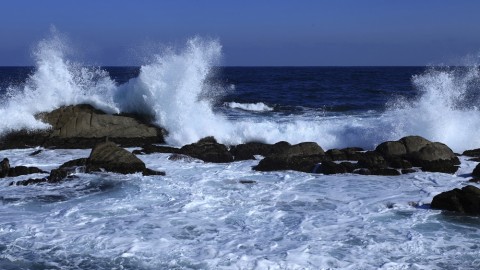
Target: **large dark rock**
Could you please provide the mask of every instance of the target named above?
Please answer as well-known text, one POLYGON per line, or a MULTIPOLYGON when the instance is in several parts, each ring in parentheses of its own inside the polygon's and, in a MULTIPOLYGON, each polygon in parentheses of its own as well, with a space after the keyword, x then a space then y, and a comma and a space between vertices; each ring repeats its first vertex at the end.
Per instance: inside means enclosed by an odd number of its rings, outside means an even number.
POLYGON ((332 149, 328 150, 325 154, 333 161, 352 160, 356 160, 357 162, 360 158, 362 153, 360 152, 364 151, 364 149, 356 147, 348 147, 350 148, 338 149, 332 149))
POLYGON ((460 163, 459 159, 449 147, 444 144, 437 142, 431 142, 426 139, 419 136, 408 136, 396 141, 390 141, 380 144, 374 151, 382 155, 387 162, 387 166, 402 169, 407 169, 413 166, 420 167, 424 171, 437 172, 452 173, 456 172, 460 163))
POLYGON ((464 187, 461 189, 456 189, 438 194, 433 199, 431 204, 431 208, 452 211, 472 215, 480 215, 480 189, 474 186, 469 185, 464 187))
POLYGON ((206 162, 222 163, 233 162, 233 157, 231 153, 230 153, 225 145, 219 143, 212 137, 207 137, 200 140, 196 143, 191 144, 183 146, 180 150, 180 153, 202 160, 206 162))
POLYGON ((76 105, 70 106, 62 107, 51 112, 41 113, 35 117, 53 126, 50 130, 32 131, 20 131, 11 133, 2 138, 0 144, 0 148, 4 149, 9 148, 21 148, 37 146, 64 148, 91 148, 96 144, 103 141, 106 136, 112 141, 125 147, 130 146, 138 146, 147 143, 164 143, 165 130, 155 127, 147 122, 143 116, 135 117, 119 115, 110 115, 96 109, 89 105, 76 105))
POLYGON ((143 172, 146 168, 144 162, 142 161, 133 154, 126 150, 117 146, 114 142, 105 142, 95 146, 92 150, 88 159, 86 166, 86 171, 89 172, 100 171, 104 170, 110 172, 114 172, 123 174, 127 174, 139 172, 143 172))
POLYGON ((254 170, 263 171, 290 170, 293 170, 305 172, 313 172, 317 164, 327 159, 323 150, 319 145, 313 142, 307 142, 294 145, 287 146, 282 152, 270 155, 260 161, 258 165, 253 168, 254 170))
POLYGON ((439 172, 450 173, 454 173, 458 170, 458 166, 460 162, 458 158, 450 148, 444 144, 436 142, 426 145, 416 152, 409 154, 408 160, 415 166, 421 167, 422 171, 439 172))

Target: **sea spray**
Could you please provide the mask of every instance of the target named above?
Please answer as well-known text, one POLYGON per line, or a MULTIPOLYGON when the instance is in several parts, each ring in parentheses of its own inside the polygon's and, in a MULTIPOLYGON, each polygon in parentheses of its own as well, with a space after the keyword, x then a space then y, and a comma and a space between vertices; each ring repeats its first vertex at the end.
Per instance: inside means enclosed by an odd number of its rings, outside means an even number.
POLYGON ((106 72, 95 68, 88 68, 71 62, 66 58, 68 47, 65 42, 56 32, 52 30, 52 36, 48 39, 43 40, 39 43, 34 52, 36 67, 34 73, 29 76, 24 85, 11 86, 7 90, 6 97, 1 103, 0 114, 4 116, 0 124, 0 133, 23 129, 36 129, 47 128, 48 125, 35 119, 35 114, 46 111, 50 111, 64 105, 86 103, 109 112, 118 112, 114 106, 111 92, 114 91, 115 86, 106 72))
POLYGON ((478 148, 480 144, 480 139, 476 134, 480 127, 480 114, 477 106, 480 93, 479 89, 480 75, 478 66, 471 66, 467 67, 437 68, 431 68, 423 74, 414 76, 412 80, 416 88, 420 93, 419 97, 414 101, 396 100, 384 114, 396 122, 393 133, 398 137, 408 134, 417 134, 433 140, 445 143, 457 151, 473 148, 478 148))
POLYGON ((225 138, 224 134, 231 134, 232 125, 221 115, 213 113, 211 96, 217 96, 214 92, 223 92, 222 88, 207 83, 208 78, 215 64, 218 64, 221 54, 221 46, 216 40, 205 40, 198 38, 188 40, 186 48, 178 53, 171 50, 154 56, 152 63, 142 66, 138 78, 134 78, 124 85, 120 86, 115 96, 115 100, 123 111, 142 113, 153 115, 157 124, 166 128, 169 133, 167 140, 170 144, 179 145, 194 142, 203 137, 213 135, 219 138, 225 138))

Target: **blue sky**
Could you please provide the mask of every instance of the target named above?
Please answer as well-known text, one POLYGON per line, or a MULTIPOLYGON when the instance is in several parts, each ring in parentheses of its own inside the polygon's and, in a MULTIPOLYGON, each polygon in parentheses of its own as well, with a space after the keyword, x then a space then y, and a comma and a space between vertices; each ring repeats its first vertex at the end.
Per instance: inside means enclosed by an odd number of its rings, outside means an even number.
POLYGON ((58 1, 52 0, 36 1, 17 0, 1 2, 0 7, 0 65, 33 65, 32 49, 39 40, 48 36, 51 24, 67 36, 75 52, 75 56, 84 62, 99 65, 137 65, 162 45, 178 45, 195 35, 218 39, 223 46, 223 64, 233 66, 287 66, 294 65, 298 66, 405 65, 454 64, 467 55, 477 55, 480 51, 480 1, 470 0, 341 0, 322 1, 280 0, 245 0, 239 1, 221 0, 185 0, 145 1, 106 0, 58 1))

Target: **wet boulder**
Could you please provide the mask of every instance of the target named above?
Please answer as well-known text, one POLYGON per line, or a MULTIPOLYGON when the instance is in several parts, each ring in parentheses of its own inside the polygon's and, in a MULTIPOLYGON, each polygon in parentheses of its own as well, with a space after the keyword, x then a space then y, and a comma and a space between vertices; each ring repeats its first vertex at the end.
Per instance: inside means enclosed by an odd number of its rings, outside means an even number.
POLYGON ((458 158, 455 154, 449 147, 444 144, 438 142, 434 142, 426 145, 416 152, 410 153, 408 159, 412 164, 414 166, 420 167, 424 171, 435 172, 454 173, 458 170, 458 166, 460 162, 458 158))
POLYGON ((458 188, 445 192, 441 193, 435 196, 432 201, 431 206, 432 209, 436 209, 452 211, 472 215, 480 215, 480 189, 472 185, 468 185, 459 190, 458 188))
POLYGON ((127 174, 139 172, 143 172, 146 168, 145 163, 135 156, 135 155, 111 142, 103 142, 105 143, 98 144, 93 148, 86 164, 86 171, 89 172, 101 171, 104 170, 110 172, 114 172, 123 174, 127 174))
POLYGON ((407 153, 411 153, 419 151, 422 148, 431 143, 432 142, 420 136, 407 136, 400 139, 399 142, 403 143, 405 146, 407 153))
POLYGON ((38 146, 61 148, 91 148, 96 144, 102 142, 106 136, 112 141, 126 147, 142 145, 146 143, 163 143, 166 132, 164 129, 153 126, 142 115, 112 115, 96 109, 90 105, 85 104, 77 105, 65 106, 49 112, 40 113, 36 115, 37 119, 51 125, 51 129, 34 131, 26 131, 24 130, 8 134, 0 140, 0 148, 5 149, 38 146))
POLYGON ((183 146, 180 150, 180 153, 202 160, 206 162, 221 163, 227 163, 233 161, 233 156, 228 150, 226 146, 217 142, 213 137, 207 137, 202 139, 195 143, 183 146))
POLYGON ((322 148, 317 144, 313 142, 305 142, 294 145, 291 145, 282 152, 270 155, 260 161, 258 165, 253 168, 254 170, 263 171, 292 170, 307 172, 313 172, 317 164, 327 159, 322 148))

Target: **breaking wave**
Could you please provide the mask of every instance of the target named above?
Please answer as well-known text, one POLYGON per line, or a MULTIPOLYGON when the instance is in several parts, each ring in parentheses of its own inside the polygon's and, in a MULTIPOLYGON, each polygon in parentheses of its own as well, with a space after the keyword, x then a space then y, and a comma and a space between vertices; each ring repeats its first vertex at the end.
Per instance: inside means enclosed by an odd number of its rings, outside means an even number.
MULTIPOLYGON (((444 142, 457 151, 478 147, 480 140, 475 131, 480 130, 480 116, 478 107, 480 72, 478 66, 431 68, 424 73, 413 77, 412 81, 419 93, 415 100, 396 99, 391 101, 384 112, 368 112, 356 115, 308 115, 282 116, 266 114, 233 120, 214 110, 214 105, 224 93, 232 90, 225 86, 212 84, 209 79, 221 62, 222 51, 220 43, 216 40, 197 38, 189 39, 182 50, 169 49, 153 55, 150 62, 141 67, 139 76, 121 85, 116 85, 107 72, 99 68, 88 68, 68 60, 68 47, 60 36, 54 33, 51 38, 41 41, 35 51, 36 71, 27 78, 26 84, 9 87, 1 104, 0 113, 8 116, 0 125, 0 132, 4 133, 12 130, 46 128, 46 124, 36 120, 34 114, 44 111, 49 111, 64 105, 87 103, 110 113, 123 112, 147 113, 154 117, 155 124, 165 127, 170 132, 166 142, 175 145, 182 145, 196 141, 204 136, 214 136, 223 143, 235 144, 253 140, 273 143, 282 140, 297 143, 303 141, 316 141, 324 148, 355 146, 370 148, 385 140, 396 140, 405 135, 421 135, 431 140, 444 142)), ((263 103, 243 103, 229 102, 226 106, 247 111, 268 112, 274 109, 263 103)))

